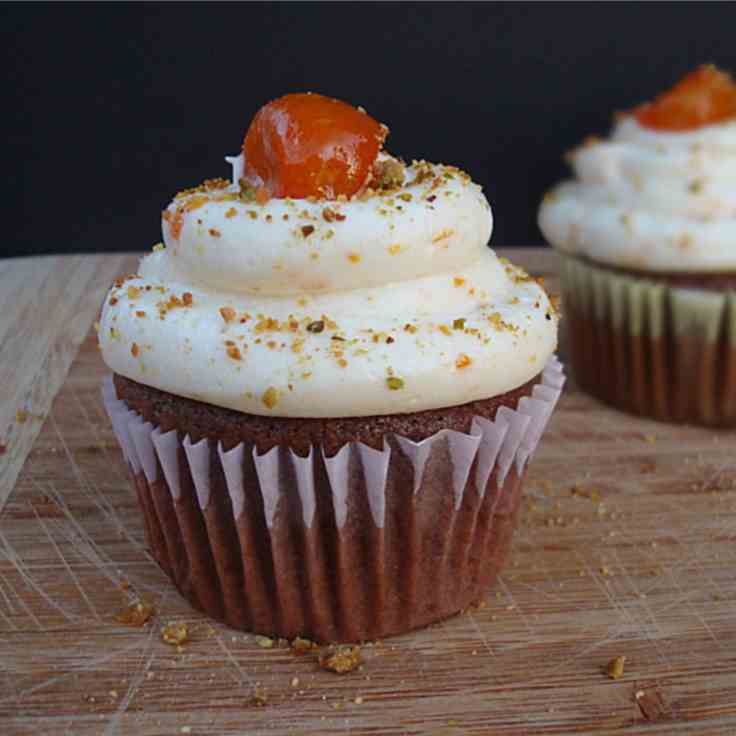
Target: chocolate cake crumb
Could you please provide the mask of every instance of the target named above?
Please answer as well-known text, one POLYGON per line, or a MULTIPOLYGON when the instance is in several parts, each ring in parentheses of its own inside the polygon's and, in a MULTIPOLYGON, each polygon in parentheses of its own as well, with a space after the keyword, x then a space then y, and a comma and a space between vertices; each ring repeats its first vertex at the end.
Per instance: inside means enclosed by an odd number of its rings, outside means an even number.
POLYGON ((667 717, 670 712, 669 704, 659 690, 655 689, 647 691, 640 689, 635 692, 635 698, 643 717, 650 721, 660 720, 667 717))

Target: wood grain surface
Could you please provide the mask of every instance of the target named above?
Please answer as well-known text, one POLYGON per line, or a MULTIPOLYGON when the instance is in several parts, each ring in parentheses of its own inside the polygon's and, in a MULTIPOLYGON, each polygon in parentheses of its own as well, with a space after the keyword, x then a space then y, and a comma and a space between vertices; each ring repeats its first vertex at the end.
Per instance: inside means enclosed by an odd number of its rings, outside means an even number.
MULTIPOLYGON (((47 264, 3 262, 0 272, 1 411, 13 460, 1 470, 6 484, 23 461, 24 449, 34 443, 0 518, 0 734, 403 734, 736 733, 736 434, 641 421, 606 408, 569 384, 529 471, 524 509, 510 561, 500 581, 480 607, 425 630, 364 646, 362 669, 342 676, 320 670, 314 654, 298 656, 282 643, 265 648, 254 637, 208 621, 185 604, 146 551, 136 499, 99 398, 99 382, 105 372, 90 327, 103 286, 117 270, 129 270, 131 261, 115 256, 47 264), (12 272, 34 276, 59 313, 52 324, 39 319, 26 327, 30 312, 44 305, 26 298, 26 307, 8 316, 7 305, 25 297, 12 272), (116 623, 116 612, 142 597, 152 601, 156 614, 141 628, 116 623), (87 334, 45 422, 15 424, 18 407, 41 415, 63 379, 64 364, 76 351, 75 335, 87 334), (171 622, 186 622, 191 640, 179 649, 162 641, 162 627, 171 622), (69 305, 48 282, 59 274, 78 285, 69 305), (608 662, 625 656, 624 674, 614 681, 605 674, 608 662), (39 403, 22 404, 24 396, 40 396, 39 403)), ((556 259, 549 251, 522 250, 505 253, 535 273, 545 273, 554 291, 556 259)))
POLYGON ((134 267, 135 259, 129 256, 51 256, 0 261, 0 510, 4 504, 50 408, 53 398, 61 387, 82 340, 88 331, 111 280, 120 272, 134 267))

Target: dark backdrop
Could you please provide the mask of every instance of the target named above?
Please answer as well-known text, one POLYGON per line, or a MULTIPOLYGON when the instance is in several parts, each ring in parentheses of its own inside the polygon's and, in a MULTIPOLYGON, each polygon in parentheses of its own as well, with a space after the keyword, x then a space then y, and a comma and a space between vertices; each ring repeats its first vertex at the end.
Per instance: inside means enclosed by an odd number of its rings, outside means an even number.
POLYGON ((735 4, 381 3, 210 3, 196 4, 5 4, 0 7, 0 44, 6 86, 1 124, 5 142, 2 254, 145 249, 159 239, 159 212, 175 191, 213 176, 228 175, 222 156, 237 151, 251 117, 262 103, 289 91, 313 90, 360 104, 391 128, 388 149, 407 158, 418 157, 460 165, 483 185, 497 216, 493 244, 520 245, 542 243, 535 221, 536 206, 544 190, 566 173, 561 155, 587 134, 607 131, 612 111, 630 107, 664 88, 700 62, 713 61, 736 72, 735 4))

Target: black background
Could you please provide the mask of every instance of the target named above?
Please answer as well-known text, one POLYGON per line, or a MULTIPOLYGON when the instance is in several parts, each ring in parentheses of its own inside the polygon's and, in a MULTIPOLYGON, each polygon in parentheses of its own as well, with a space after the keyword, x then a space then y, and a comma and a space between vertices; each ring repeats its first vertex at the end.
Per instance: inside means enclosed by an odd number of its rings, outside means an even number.
POLYGON ((312 90, 359 104, 392 129, 387 148, 396 154, 460 165, 484 186, 495 213, 494 245, 541 244, 535 221, 536 206, 545 189, 565 174, 562 154, 589 133, 606 133, 613 111, 628 108, 662 90, 699 63, 711 61, 736 72, 736 6, 730 3, 610 3, 199 3, 94 4, 58 3, 0 5, 0 44, 6 87, 0 125, 5 143, 1 254, 147 249, 160 238, 160 211, 177 190, 229 172, 221 157, 238 150, 251 117, 263 103, 286 92, 312 90))

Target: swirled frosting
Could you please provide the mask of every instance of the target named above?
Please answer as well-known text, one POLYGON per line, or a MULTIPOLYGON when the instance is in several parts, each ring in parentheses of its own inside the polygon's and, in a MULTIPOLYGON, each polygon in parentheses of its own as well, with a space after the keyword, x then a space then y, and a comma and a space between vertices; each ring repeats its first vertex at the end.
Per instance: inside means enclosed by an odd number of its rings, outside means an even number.
POLYGON ((101 315, 99 338, 104 361, 119 374, 170 393, 253 414, 298 417, 367 416, 438 408, 491 397, 520 386, 539 373, 556 346, 557 316, 540 284, 486 248, 492 227, 491 210, 479 187, 456 168, 418 162, 405 169, 406 184, 393 191, 342 201, 272 199, 266 202, 244 201, 238 187, 218 180, 179 195, 163 213, 164 247, 142 258, 138 273, 113 285, 101 315))
POLYGON ((577 179, 563 182, 545 196, 539 212, 539 225, 548 240, 562 250, 616 266, 659 272, 719 272, 736 270, 736 121, 710 125, 686 132, 668 132, 644 128, 631 115, 618 120, 609 140, 590 140, 571 153, 570 161, 577 179))

